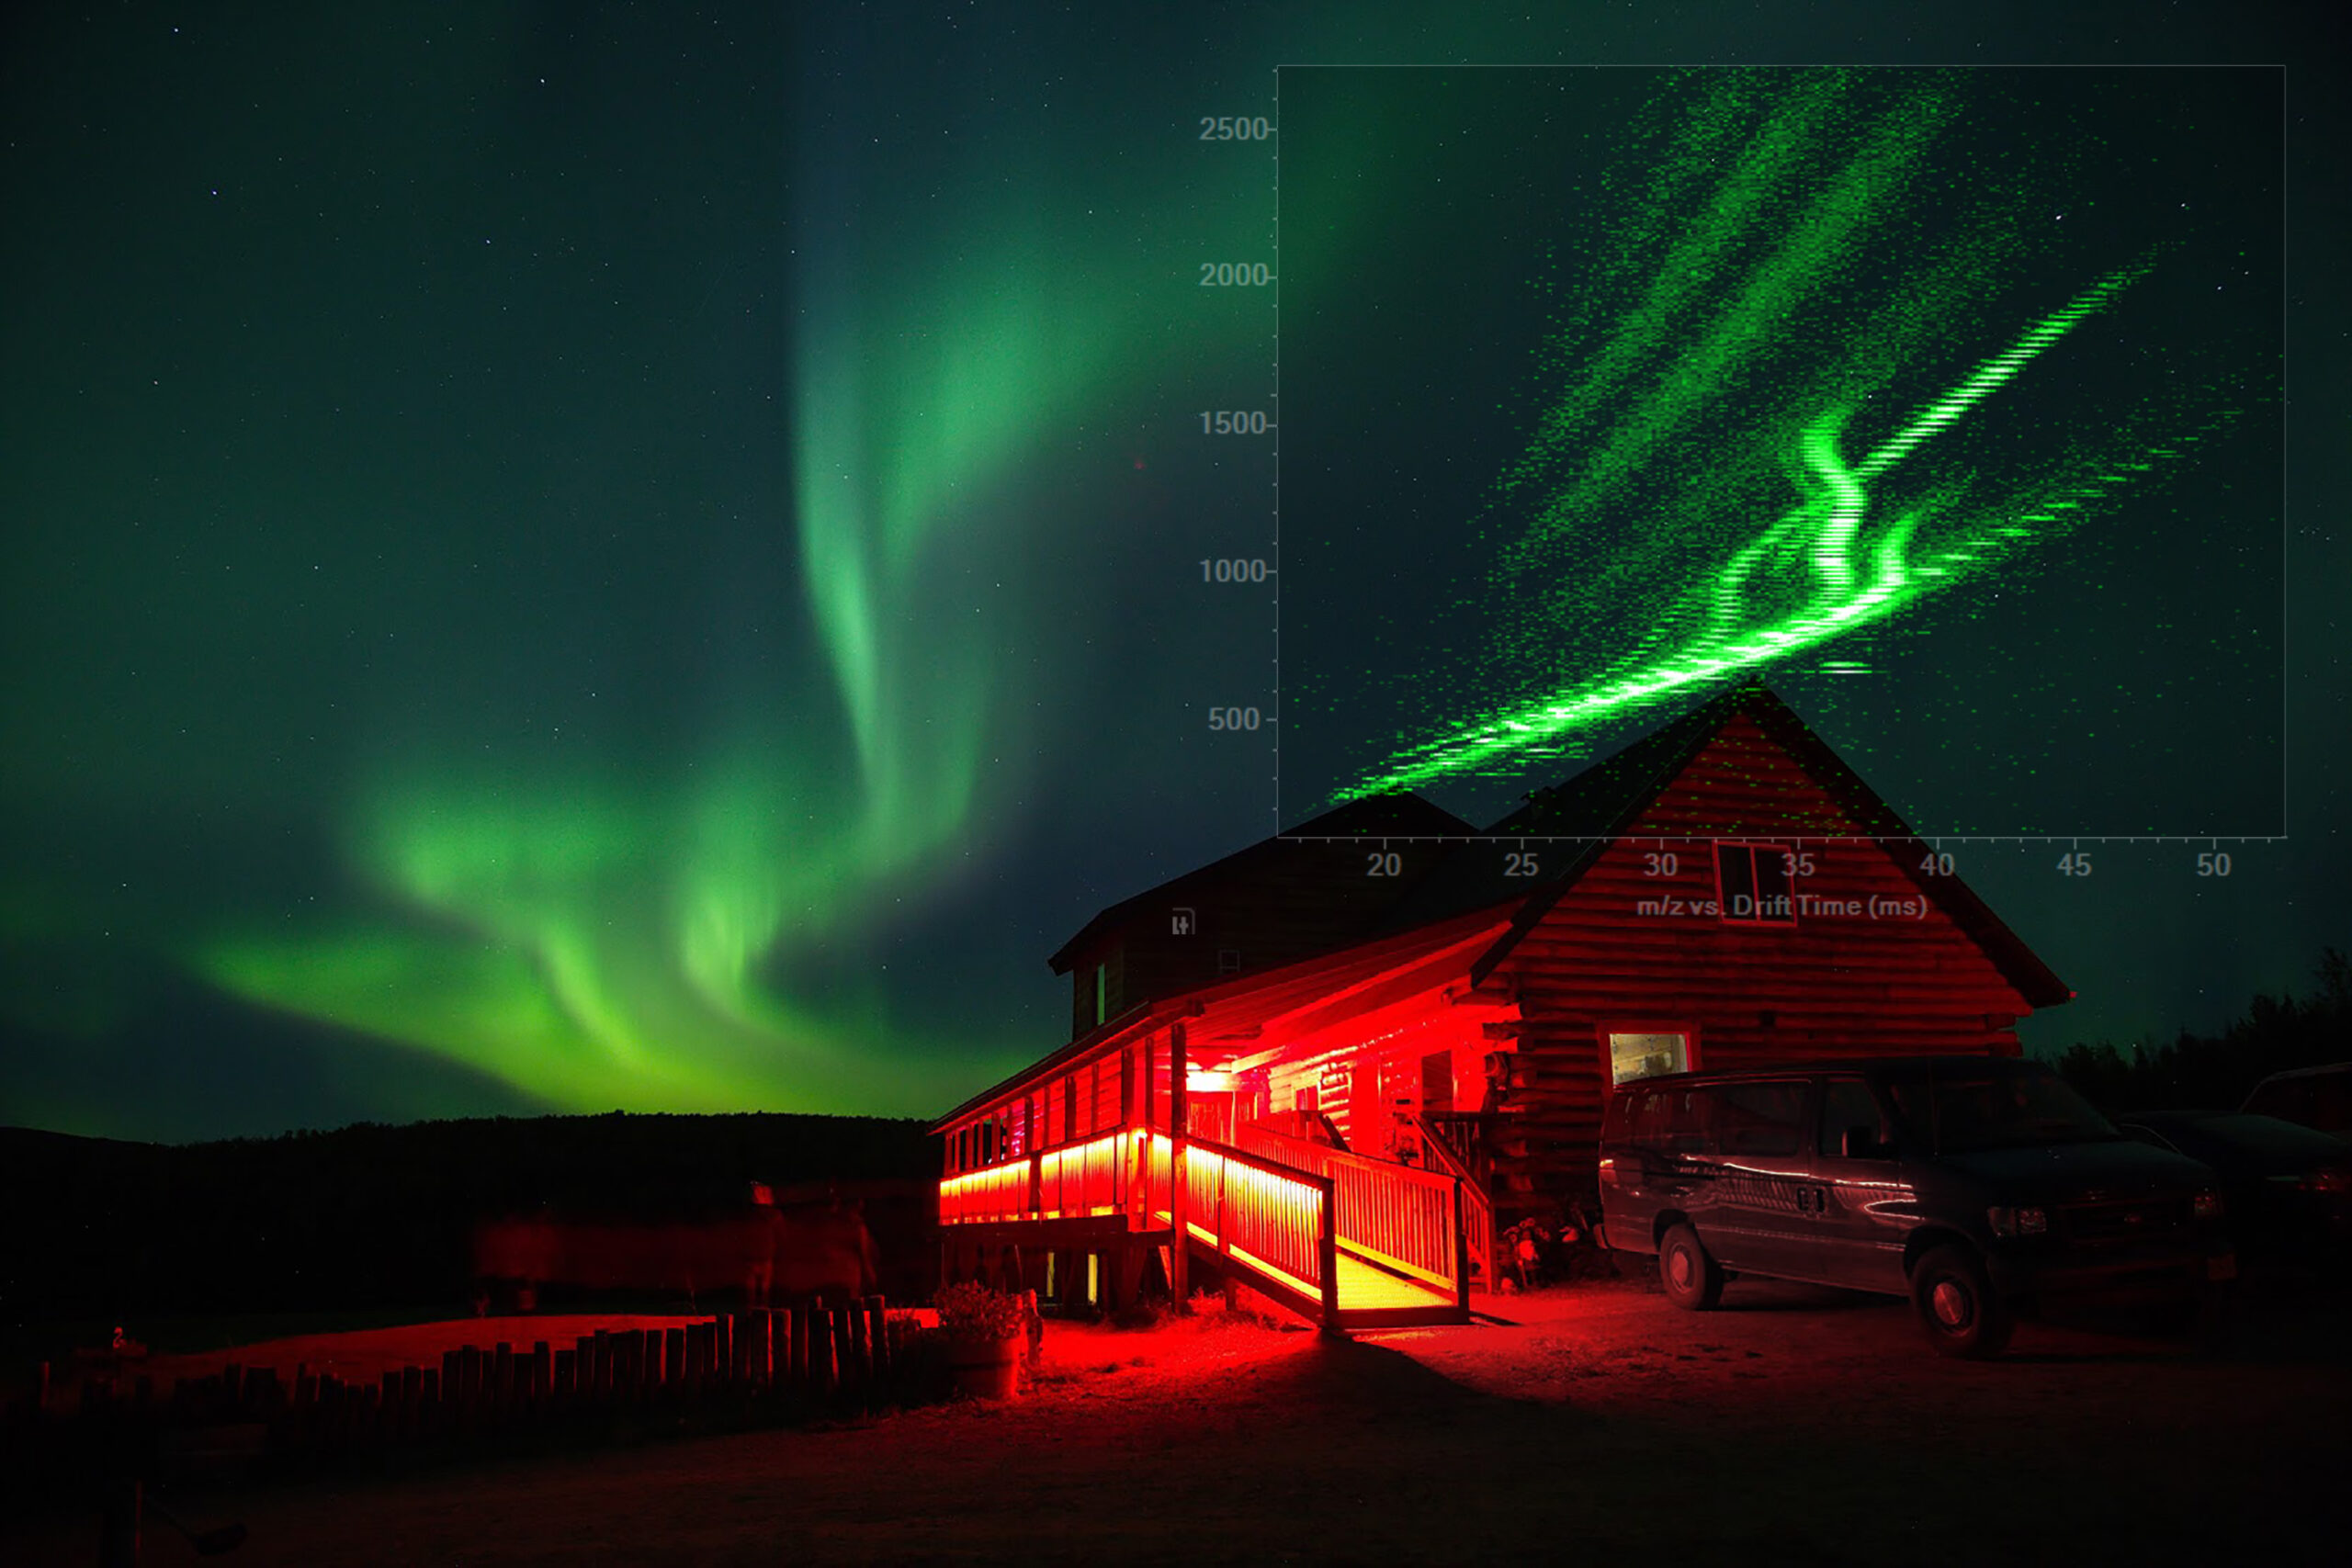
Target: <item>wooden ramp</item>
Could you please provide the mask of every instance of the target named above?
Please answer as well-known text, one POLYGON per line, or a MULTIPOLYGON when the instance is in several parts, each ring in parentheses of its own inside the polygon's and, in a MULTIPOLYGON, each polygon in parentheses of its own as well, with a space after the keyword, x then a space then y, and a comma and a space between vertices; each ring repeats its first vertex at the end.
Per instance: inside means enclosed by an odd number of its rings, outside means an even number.
POLYGON ((1267 1148, 1250 1152, 1195 1137, 1181 1170, 1173 1162, 1174 1147, 1155 1134, 1146 1150, 1145 1181, 1155 1201, 1143 1213, 1151 1221, 1185 1234, 1193 1255, 1211 1260, 1313 1325, 1345 1330, 1468 1322, 1462 1230, 1462 1183, 1457 1178, 1367 1159, 1296 1140, 1272 1138, 1267 1148), (1180 1183, 1186 1199, 1186 1218, 1179 1227, 1170 1208, 1180 1183))
MULTIPOLYGON (((1467 1323, 1469 1316, 1453 1294, 1359 1258, 1342 1248, 1338 1254, 1338 1328, 1371 1329, 1467 1323)), ((1313 1324, 1322 1323, 1321 1303, 1311 1284, 1235 1248, 1219 1249, 1212 1236, 1196 1225, 1192 1235, 1194 1256, 1228 1269, 1272 1300, 1313 1324)))
POLYGON ((1345 1329, 1466 1322, 1467 1317, 1454 1295, 1418 1280, 1408 1279, 1360 1259, 1342 1250, 1338 1256, 1340 1325, 1345 1329))

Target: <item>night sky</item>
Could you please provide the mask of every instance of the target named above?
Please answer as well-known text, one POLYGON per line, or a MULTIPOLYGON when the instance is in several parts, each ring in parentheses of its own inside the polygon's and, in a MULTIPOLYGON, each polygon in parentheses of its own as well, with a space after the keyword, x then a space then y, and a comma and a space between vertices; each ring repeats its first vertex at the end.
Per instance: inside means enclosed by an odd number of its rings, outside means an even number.
POLYGON ((1537 19, 1476 7, 594 6, 220 7, 14 6, 0 27, 0 1122, 167 1141, 454 1115, 614 1109, 933 1113, 1061 1042, 1069 999, 1044 959, 1098 908, 1406 771, 1436 801, 1479 819, 1704 697, 1704 682, 1598 703, 1779 630, 1762 673, 1924 833, 2287 837, 2285 841, 2096 845, 2090 879, 2056 874, 2068 843, 1956 844, 1962 874, 2081 996, 2026 1026, 2034 1049, 2211 1027, 2352 939, 2344 820, 2346 367, 2344 38, 2241 6, 1566 6, 1537 19), (1204 584, 1201 561, 1274 559, 1274 435, 1204 436, 1202 412, 1273 411, 1275 286, 1202 286, 1204 262, 1281 278, 1282 683, 1275 698, 1272 584, 1204 584), (2154 62, 2289 63, 2278 73, 1473 71, 1482 65, 1990 65, 2154 62), (1534 743, 1464 761, 1447 747, 1534 711, 1568 715, 1534 743), (1272 141, 1200 140, 1204 116, 1280 117, 1282 267, 1272 141), (1257 731, 1212 731, 1211 713, 1253 708, 1257 731))

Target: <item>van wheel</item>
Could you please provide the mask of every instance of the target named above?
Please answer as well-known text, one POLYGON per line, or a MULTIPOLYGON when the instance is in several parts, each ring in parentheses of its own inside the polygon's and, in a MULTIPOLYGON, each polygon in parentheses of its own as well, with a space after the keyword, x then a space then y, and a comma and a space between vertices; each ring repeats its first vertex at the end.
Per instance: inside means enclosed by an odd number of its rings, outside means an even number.
POLYGON ((1996 1291, 1975 1254, 1964 1247, 1950 1245, 1930 1249, 1920 1260, 1912 1276, 1912 1297, 1924 1328, 1936 1350, 1946 1356, 1976 1358, 1997 1355, 2008 1343, 2014 1325, 2013 1314, 1996 1291))
POLYGON ((1724 1271, 1706 1250, 1692 1228, 1688 1224, 1672 1226, 1662 1239, 1659 1253, 1659 1272, 1665 1293, 1672 1303, 1687 1311, 1712 1310, 1718 1303, 1724 1280, 1724 1271))

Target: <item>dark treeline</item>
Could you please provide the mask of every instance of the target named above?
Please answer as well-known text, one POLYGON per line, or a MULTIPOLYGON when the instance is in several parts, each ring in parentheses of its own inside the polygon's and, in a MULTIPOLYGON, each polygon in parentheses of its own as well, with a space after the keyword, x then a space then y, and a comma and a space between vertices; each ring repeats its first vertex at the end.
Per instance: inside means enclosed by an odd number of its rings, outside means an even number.
POLYGON ((836 1181, 868 1190, 935 1177, 937 1152, 918 1121, 808 1115, 625 1115, 447 1121, 175 1146, 115 1142, 20 1129, 0 1129, 0 1213, 8 1240, 0 1249, 0 1312, 9 1331, 63 1319, 105 1318, 135 1326, 141 1315, 460 1306, 470 1295, 470 1235, 481 1219, 537 1213, 653 1223, 704 1218, 747 1202, 752 1179, 806 1192, 836 1181))
POLYGON ((2093 1102, 2108 1110, 2235 1109, 2261 1078, 2279 1071, 2352 1058, 2352 964, 2340 949, 2324 949, 2315 971, 2316 991, 2309 997, 2256 995, 2248 1010, 2215 1035, 2198 1035, 2184 1029, 2172 1043, 2154 1049, 2120 1050, 2110 1043, 2073 1044, 2054 1064, 2062 1076, 2093 1102))

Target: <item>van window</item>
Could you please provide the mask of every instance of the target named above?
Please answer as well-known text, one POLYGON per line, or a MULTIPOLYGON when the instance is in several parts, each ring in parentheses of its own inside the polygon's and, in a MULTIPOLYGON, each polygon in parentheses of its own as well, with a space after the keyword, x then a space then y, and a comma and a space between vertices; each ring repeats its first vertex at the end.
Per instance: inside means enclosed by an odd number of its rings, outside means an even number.
POLYGON ((1980 1066, 1905 1067, 1889 1072, 1883 1081, 1897 1113, 1913 1139, 1940 1154, 2070 1142, 2119 1140, 2124 1135, 2047 1067, 2021 1067, 1989 1061, 1980 1066))
POLYGON ((1627 1095, 1623 1134, 1627 1145, 1670 1155, 1776 1156, 1794 1155, 1802 1145, 1808 1085, 1803 1080, 1704 1085, 1627 1095))
POLYGON ((1699 1090, 1686 1089, 1626 1095, 1624 1139, 1632 1146, 1668 1154, 1696 1155, 1715 1153, 1707 1115, 1708 1107, 1699 1090))
POLYGON ((1875 1141, 1883 1147, 1893 1141, 1893 1128, 1864 1079, 1858 1077, 1832 1077, 1825 1085, 1824 1109, 1820 1122, 1818 1152, 1824 1156, 1842 1156, 1844 1136, 1849 1128, 1859 1126, 1869 1128, 1875 1141))
POLYGON ((1713 1100, 1717 1145, 1726 1156, 1784 1156, 1796 1154, 1802 1142, 1808 1086, 1803 1079, 1722 1084, 1702 1091, 1713 1100))

